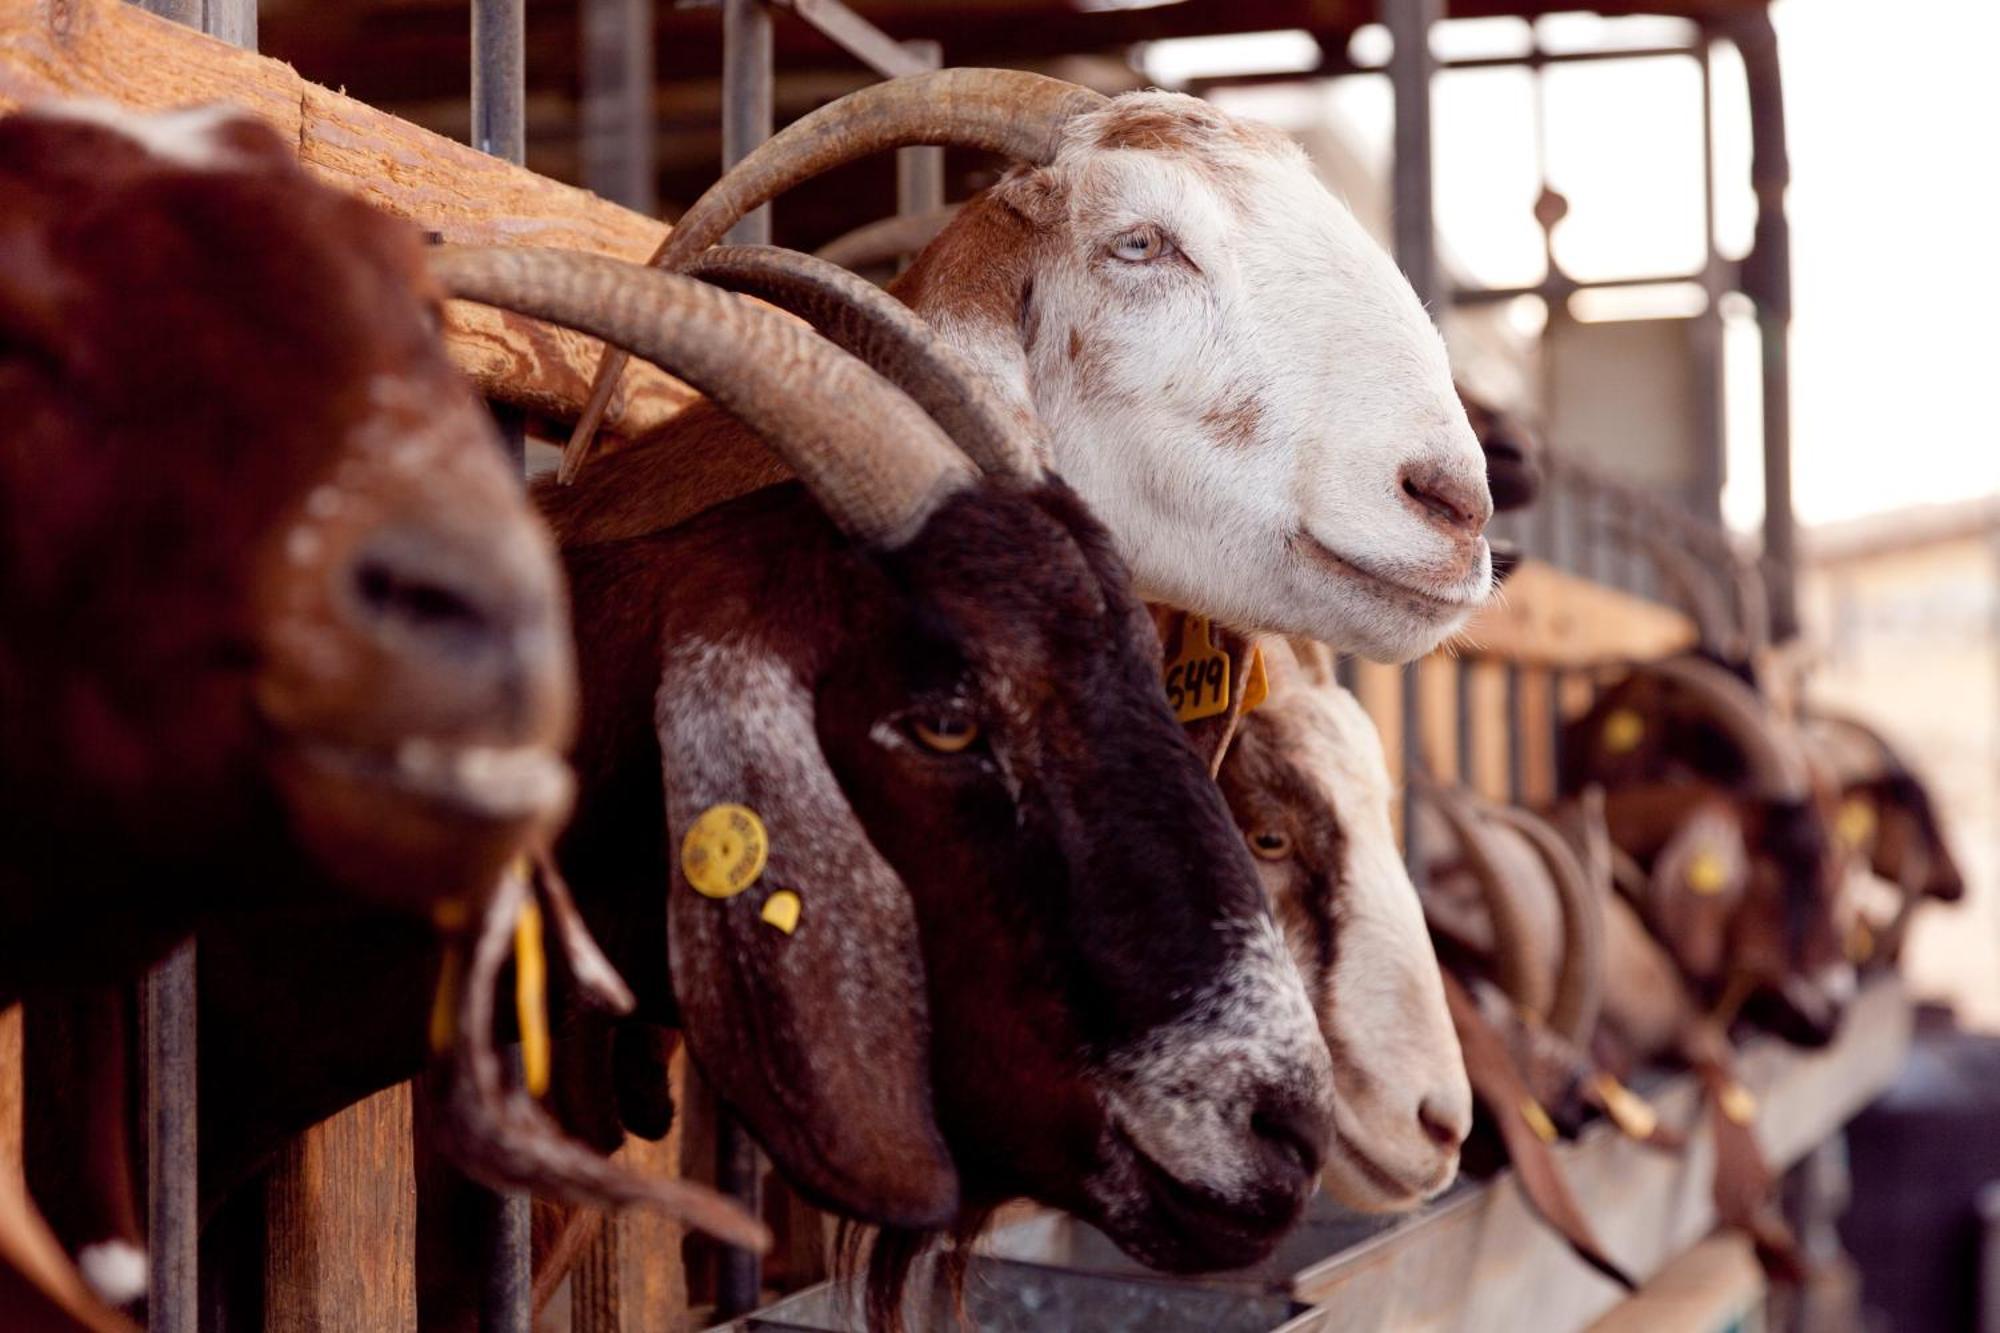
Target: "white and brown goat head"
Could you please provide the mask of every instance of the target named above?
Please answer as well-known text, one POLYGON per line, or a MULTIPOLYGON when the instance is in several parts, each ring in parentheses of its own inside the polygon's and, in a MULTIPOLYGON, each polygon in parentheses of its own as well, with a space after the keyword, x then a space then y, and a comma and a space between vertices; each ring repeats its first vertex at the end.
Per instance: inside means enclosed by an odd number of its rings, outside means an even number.
MULTIPOLYGON (((1244 628, 1309 635, 1376 657, 1403 659, 1428 651, 1487 597, 1491 564, 1482 532, 1492 510, 1479 447, 1454 390, 1442 341, 1405 278, 1286 138, 1185 96, 1153 92, 1107 99, 1074 85, 1016 71, 956 69, 868 88, 802 119, 747 158, 685 215, 657 260, 683 268, 747 210, 808 177, 871 152, 921 142, 1000 151, 1019 166, 964 208, 892 288, 973 361, 1019 415, 1045 427, 1050 462, 1106 522, 1143 595, 1244 628)), ((571 450, 579 464, 596 416, 588 414, 571 450)))
POLYGON ((918 406, 832 346, 762 310, 694 282, 598 261, 594 280, 555 303, 507 302, 627 344, 685 376, 763 434, 809 486, 767 489, 645 538, 570 549, 585 695, 579 813, 562 853, 574 884, 645 1003, 678 1018, 702 1070, 804 1193, 848 1215, 906 1230, 959 1226, 1022 1194, 1078 1212, 1148 1263, 1181 1270, 1243 1264, 1264 1253, 1300 1212, 1326 1151, 1332 1097, 1326 1051, 1240 835, 1160 691, 1157 638, 1109 538, 1077 497, 1020 449, 1011 466, 980 476, 918 406), (763 871, 725 899, 695 891, 683 840, 725 806, 766 841, 763 871), (649 285, 672 303, 616 324, 649 285), (705 362, 683 340, 713 342, 705 362))
POLYGON ((1335 1095, 1334 1135, 1322 1181, 1343 1204, 1369 1212, 1410 1208, 1451 1184, 1471 1117, 1470 1091, 1419 901, 1397 847, 1390 817, 1391 785, 1377 732, 1356 699, 1329 679, 1309 683, 1285 642, 1267 639, 1262 645, 1272 690, 1265 702, 1241 721, 1217 777, 1304 979, 1332 1060, 1335 1095))
POLYGON ((422 911, 437 897, 478 892, 566 807, 574 685, 553 544, 520 493, 486 413, 446 361, 417 231, 311 179, 282 138, 251 118, 213 108, 144 116, 89 103, 18 115, 0 123, 0 385, 11 419, 0 469, 0 771, 9 846, 41 848, 42 864, 0 866, 0 989, 46 965, 77 979, 35 923, 67 922, 111 975, 188 927, 203 909, 266 904, 271 893, 328 884, 422 911), (174 865, 177 893, 160 892, 160 866, 174 865))

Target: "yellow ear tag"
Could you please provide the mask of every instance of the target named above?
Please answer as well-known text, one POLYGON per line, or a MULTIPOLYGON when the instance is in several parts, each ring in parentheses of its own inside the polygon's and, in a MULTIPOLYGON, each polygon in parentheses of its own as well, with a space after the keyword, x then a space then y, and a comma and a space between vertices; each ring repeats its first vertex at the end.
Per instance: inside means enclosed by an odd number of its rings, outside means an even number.
POLYGON ((1519 1108, 1521 1116, 1538 1138, 1547 1144, 1554 1144, 1559 1137, 1557 1129, 1545 1109, 1533 1097, 1522 1099, 1519 1108))
POLYGON ((546 1004, 546 963, 541 912, 534 902, 524 904, 515 922, 515 986, 516 1016, 521 1038, 523 1083, 530 1095, 538 1097, 548 1091, 551 1063, 551 1041, 546 1004))
POLYGON ((798 895, 789 890, 780 889, 771 894, 764 904, 760 914, 762 920, 788 936, 796 931, 801 911, 801 901, 798 895))
POLYGON ((1184 619, 1179 655, 1166 666, 1164 680, 1167 696, 1178 720, 1188 723, 1227 712, 1230 701, 1230 662, 1228 654, 1212 642, 1210 621, 1191 614, 1184 619))
POLYGON ((1269 687, 1261 646, 1253 650, 1248 672, 1248 678, 1244 687, 1244 697, 1242 711, 1246 715, 1261 706, 1268 699, 1269 687))
POLYGON ((1594 1080, 1594 1085, 1612 1120, 1627 1137, 1640 1141, 1649 1140, 1658 1128, 1657 1114, 1648 1103, 1608 1073, 1599 1073, 1594 1080))
POLYGON ((443 1055, 452 1048, 456 1032, 456 1013, 463 969, 463 944, 458 938, 451 938, 446 943, 428 1027, 429 1046, 434 1055, 443 1055))
POLYGON ((1846 945, 1846 953, 1850 962, 1857 964, 1865 963, 1873 956, 1876 943, 1873 931, 1865 920, 1856 919, 1849 930, 1846 945))
POLYGON ((1741 1084, 1732 1081, 1719 1093, 1718 1104, 1724 1115, 1731 1121, 1740 1126, 1749 1126, 1756 1116, 1758 1104, 1754 1095, 1741 1084))
POLYGON ((1844 802, 1837 817, 1836 828, 1841 839, 1851 849, 1858 849, 1864 846, 1875 832, 1877 820, 1874 808, 1866 799, 1855 797, 1844 802))
POLYGON ((1616 709, 1607 716, 1602 727, 1601 740, 1606 753, 1615 755, 1626 754, 1636 749, 1644 738, 1646 730, 1645 720, 1636 711, 1629 709, 1616 709))
POLYGON ((750 887, 764 870, 768 853, 768 835, 759 817, 750 808, 736 804, 721 804, 704 811, 691 825, 683 840, 681 866, 690 884, 699 894, 716 899, 728 899, 750 887))
POLYGON ((1721 856, 1711 850, 1701 850, 1690 859, 1685 874, 1686 886, 1695 893, 1704 896, 1712 896, 1721 892, 1727 886, 1727 868, 1721 856))

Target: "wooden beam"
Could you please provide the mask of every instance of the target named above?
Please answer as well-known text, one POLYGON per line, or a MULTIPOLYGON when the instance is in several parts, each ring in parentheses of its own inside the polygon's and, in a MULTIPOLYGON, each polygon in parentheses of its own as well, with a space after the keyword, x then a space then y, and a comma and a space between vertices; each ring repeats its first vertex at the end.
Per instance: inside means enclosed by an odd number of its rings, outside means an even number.
MULTIPOLYGON (((643 261, 668 232, 665 225, 430 133, 300 78, 287 64, 226 45, 115 0, 0 0, 0 112, 56 97, 101 97, 146 111, 208 101, 227 101, 251 110, 299 147, 301 162, 317 176, 454 243, 555 246, 643 261)), ((454 357, 489 397, 547 415, 574 415, 594 370, 597 342, 480 307, 455 306, 447 317, 447 340, 454 357)), ((654 369, 636 364, 612 410, 609 428, 622 435, 640 434, 677 413, 694 395, 685 386, 654 369)))
POLYGON ((1697 636, 1692 622, 1682 613, 1558 570, 1541 561, 1526 560, 1509 579, 1501 596, 1475 616, 1457 640, 1457 651, 1464 656, 1512 660, 1531 665, 1575 667, 1668 655, 1694 646, 1697 636))

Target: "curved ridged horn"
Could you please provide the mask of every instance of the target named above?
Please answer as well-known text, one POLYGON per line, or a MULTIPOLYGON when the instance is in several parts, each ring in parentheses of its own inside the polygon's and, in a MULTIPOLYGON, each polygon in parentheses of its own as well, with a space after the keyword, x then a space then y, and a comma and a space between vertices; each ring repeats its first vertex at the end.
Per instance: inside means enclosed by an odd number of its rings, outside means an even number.
POLYGON ((856 275, 825 260, 782 248, 765 246, 723 247, 706 250, 685 271, 689 277, 757 298, 808 320, 820 333, 874 369, 916 401, 975 464, 988 474, 1026 478, 1039 473, 1038 441, 998 399, 987 382, 956 349, 943 342, 933 329, 899 300, 856 275))
POLYGON ((1778 722, 1748 685, 1724 669, 1698 658, 1678 657, 1647 664, 1639 670, 1676 685, 1705 705, 1714 721, 1741 746, 1747 762, 1754 795, 1775 801, 1802 802, 1811 799, 1812 789, 1805 760, 1793 738, 1780 730, 1778 722))
POLYGON ((450 294, 574 328, 651 360, 710 396, 754 430, 794 469, 838 526, 859 540, 892 549, 912 538, 944 498, 975 480, 973 467, 914 402, 841 349, 783 317, 692 279, 608 258, 542 249, 446 247, 434 252, 430 268, 450 294))
POLYGON ((1732 564, 1741 637, 1745 658, 1754 665, 1760 662, 1771 641, 1771 613, 1768 585, 1759 562, 1753 557, 1732 552, 1732 564))
MULTIPOLYGON (((1064 124, 1078 113, 1103 105, 1107 99, 1090 89, 1026 71, 954 68, 901 78, 866 87, 810 113, 758 147, 722 177, 690 207, 649 262, 654 266, 677 271, 718 240, 740 219, 793 186, 840 165, 884 150, 923 145, 982 149, 1024 162, 1042 164, 1054 158, 1064 124)), ((565 452, 559 479, 571 480, 584 461, 625 359, 615 350, 600 360, 590 397, 565 452)))
POLYGON ((1737 660, 1742 646, 1729 605, 1713 573, 1695 561, 1687 551, 1648 527, 1620 525, 1616 530, 1629 541, 1637 542, 1682 606, 1695 621, 1701 647, 1729 661, 1737 660))
POLYGON ((1495 981, 1513 1003, 1532 1009, 1537 998, 1547 992, 1548 961, 1539 957, 1533 943, 1534 935, 1527 916, 1515 899, 1503 868, 1503 858, 1495 852, 1481 814, 1463 792, 1424 784, 1421 790, 1449 825, 1481 891, 1493 929, 1495 981))
POLYGON ((889 264, 922 250, 956 217, 963 205, 953 204, 919 214, 893 216, 862 225, 828 242, 814 253, 817 257, 852 271, 889 264))
POLYGON ((1525 811, 1503 806, 1492 808, 1492 815, 1527 839, 1543 861, 1558 894, 1563 922, 1563 956, 1546 1025, 1580 1049, 1586 1049, 1595 1029, 1603 999, 1605 951, 1602 909, 1587 870, 1567 840, 1544 820, 1525 811))

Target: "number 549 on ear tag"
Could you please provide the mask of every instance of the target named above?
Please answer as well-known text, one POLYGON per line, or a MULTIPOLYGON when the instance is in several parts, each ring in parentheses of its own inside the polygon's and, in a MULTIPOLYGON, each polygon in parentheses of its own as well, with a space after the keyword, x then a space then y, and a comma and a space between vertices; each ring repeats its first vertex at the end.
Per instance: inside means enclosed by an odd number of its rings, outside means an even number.
POLYGON ((1226 712, 1230 702, 1230 660, 1228 654, 1213 642, 1211 624, 1206 618, 1190 614, 1184 620, 1178 654, 1166 665, 1164 680, 1167 696, 1178 720, 1185 724, 1226 712))

